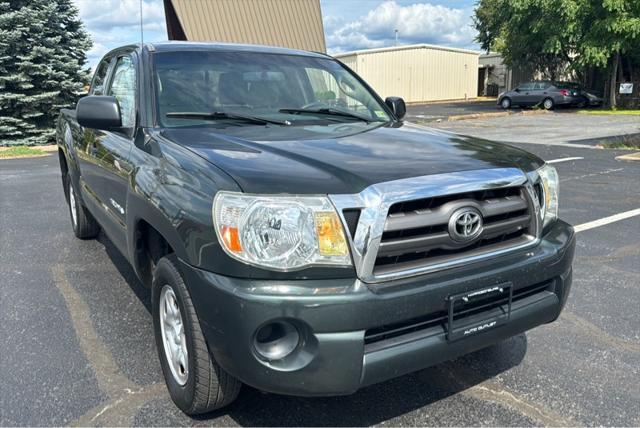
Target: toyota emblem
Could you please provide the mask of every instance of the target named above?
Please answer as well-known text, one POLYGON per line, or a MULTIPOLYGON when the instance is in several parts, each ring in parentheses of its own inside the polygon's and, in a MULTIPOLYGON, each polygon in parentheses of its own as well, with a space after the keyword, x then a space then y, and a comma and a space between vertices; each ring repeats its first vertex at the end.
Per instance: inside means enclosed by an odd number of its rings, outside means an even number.
POLYGON ((481 213, 476 208, 470 207, 464 207, 454 212, 451 216, 449 222, 448 229, 450 237, 455 241, 460 242, 468 242, 473 240, 481 234, 483 229, 483 222, 481 213))

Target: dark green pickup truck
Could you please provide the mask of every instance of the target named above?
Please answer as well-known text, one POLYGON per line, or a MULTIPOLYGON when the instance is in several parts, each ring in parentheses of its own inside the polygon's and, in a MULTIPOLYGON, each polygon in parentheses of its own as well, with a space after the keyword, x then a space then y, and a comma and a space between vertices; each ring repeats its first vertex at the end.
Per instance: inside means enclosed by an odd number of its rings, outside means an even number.
POLYGON ((327 55, 271 47, 219 44, 167 43, 122 47, 107 54, 96 69, 89 95, 80 100, 75 110, 63 110, 58 125, 59 160, 74 233, 80 239, 94 238, 101 229, 128 259, 142 283, 151 288, 155 338, 167 386, 175 403, 187 414, 203 413, 225 405, 235 399, 242 383, 276 393, 313 396, 349 394, 367 385, 389 379, 468 353, 558 318, 570 291, 575 240, 572 227, 558 219, 558 178, 555 169, 533 155, 514 147, 441 132, 404 123, 405 103, 397 96, 383 100, 351 70, 327 55))

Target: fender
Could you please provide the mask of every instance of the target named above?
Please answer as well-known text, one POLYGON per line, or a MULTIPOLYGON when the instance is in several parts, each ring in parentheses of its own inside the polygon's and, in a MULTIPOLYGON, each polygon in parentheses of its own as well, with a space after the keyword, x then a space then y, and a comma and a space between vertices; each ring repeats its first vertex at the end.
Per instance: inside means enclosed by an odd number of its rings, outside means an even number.
MULTIPOLYGON (((75 116, 75 111, 67 109, 63 109, 59 117, 58 127, 58 147, 63 151, 67 166, 67 171, 73 184, 75 185, 77 189, 83 189, 80 185, 81 175, 80 165, 77 159, 76 150, 74 142, 78 135, 82 134, 82 130, 78 125, 74 123, 71 116, 75 116)), ((84 205, 82 191, 80 190, 77 195, 84 205)))
POLYGON ((132 164, 136 166, 131 174, 126 203, 127 241, 127 255, 138 276, 142 275, 136 249, 136 235, 141 220, 145 221, 161 235, 172 248, 179 259, 188 264, 200 267, 209 254, 208 250, 212 245, 217 248, 217 238, 213 229, 211 212, 214 194, 219 190, 240 190, 235 181, 203 159, 174 144, 150 138, 143 147, 133 146, 130 156, 132 164))

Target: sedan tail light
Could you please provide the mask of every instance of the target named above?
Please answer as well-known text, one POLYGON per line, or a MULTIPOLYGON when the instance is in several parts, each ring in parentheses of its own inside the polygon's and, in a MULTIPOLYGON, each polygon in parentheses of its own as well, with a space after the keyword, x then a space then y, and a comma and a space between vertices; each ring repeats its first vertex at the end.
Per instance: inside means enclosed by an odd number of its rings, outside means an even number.
POLYGON ((569 96, 569 91, 566 89, 561 89, 560 92, 563 96, 569 96))

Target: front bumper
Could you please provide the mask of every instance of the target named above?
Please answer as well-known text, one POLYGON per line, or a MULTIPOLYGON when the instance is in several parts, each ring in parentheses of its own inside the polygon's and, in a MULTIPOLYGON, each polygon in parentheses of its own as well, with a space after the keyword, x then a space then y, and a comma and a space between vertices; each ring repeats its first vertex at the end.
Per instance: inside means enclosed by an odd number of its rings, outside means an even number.
MULTIPOLYGON (((226 277, 198 269, 183 263, 181 267, 211 352, 222 367, 244 383, 265 391, 304 396, 349 394, 364 386, 389 379, 445 361, 487 346, 557 318, 565 304, 571 284, 575 237, 572 227, 559 220, 546 233, 537 247, 494 259, 455 269, 369 286, 355 279, 281 281, 277 280, 255 280, 226 277), (512 283, 514 296, 521 291, 523 297, 513 301, 509 322, 454 341, 446 339, 446 323, 438 321, 437 315, 447 310, 447 296, 492 286, 500 283, 512 283), (259 358, 253 348, 253 340, 256 330, 267 322, 284 319, 292 322, 301 332, 302 344, 292 355, 281 361, 269 362, 259 358), (371 341, 372 333, 391 325, 391 330, 412 320, 423 320, 434 314, 433 322, 426 322, 423 329, 410 329, 405 333, 371 341)), ((474 315, 482 320, 483 313, 474 315)))

